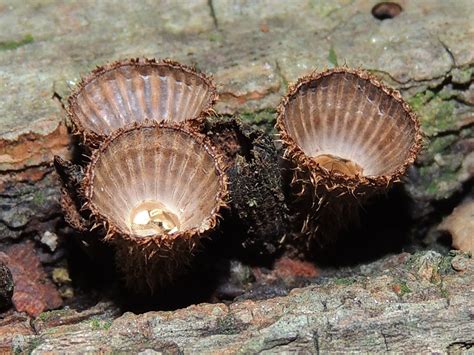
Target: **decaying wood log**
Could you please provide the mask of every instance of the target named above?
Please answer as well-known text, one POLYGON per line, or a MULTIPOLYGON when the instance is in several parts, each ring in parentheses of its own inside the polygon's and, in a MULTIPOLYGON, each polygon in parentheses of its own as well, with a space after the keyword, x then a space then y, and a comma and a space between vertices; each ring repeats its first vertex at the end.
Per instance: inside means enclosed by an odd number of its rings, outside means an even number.
POLYGON ((12 350, 40 353, 52 351, 76 352, 91 351, 142 351, 150 349, 167 353, 192 353, 205 352, 234 353, 279 352, 287 351, 322 352, 347 351, 444 352, 470 349, 474 343, 474 294, 473 285, 474 260, 463 254, 452 254, 446 258, 435 252, 429 251, 412 255, 406 253, 389 257, 361 269, 361 275, 352 278, 334 279, 316 285, 291 291, 287 296, 257 301, 247 300, 230 304, 202 304, 171 312, 150 312, 139 315, 128 313, 114 319, 114 312, 101 310, 102 316, 80 317, 79 313, 61 315, 65 322, 48 322, 55 312, 44 313, 33 323, 39 334, 14 338, 12 350), (369 266, 376 275, 367 277, 369 266))

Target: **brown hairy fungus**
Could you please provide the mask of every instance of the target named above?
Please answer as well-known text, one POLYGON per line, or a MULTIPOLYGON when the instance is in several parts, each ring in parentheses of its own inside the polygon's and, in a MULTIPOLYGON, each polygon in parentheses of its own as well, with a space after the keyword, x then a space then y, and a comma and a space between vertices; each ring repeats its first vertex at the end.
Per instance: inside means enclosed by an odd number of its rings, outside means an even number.
POLYGON ((200 136, 184 126, 146 121, 142 124, 135 124, 116 131, 93 153, 82 183, 85 203, 84 209, 89 211, 95 227, 103 227, 104 240, 117 247, 117 263, 129 284, 139 289, 147 287, 152 290, 171 279, 187 264, 198 249, 201 239, 216 228, 221 208, 226 205, 227 189, 227 179, 223 171, 221 159, 200 136))
POLYGON ((123 127, 134 122, 142 122, 146 119, 160 121, 182 122, 191 119, 195 119, 210 112, 217 97, 215 86, 211 79, 189 67, 172 61, 166 60, 157 61, 153 59, 131 59, 116 62, 99 67, 82 80, 68 100, 68 115, 77 133, 82 136, 87 145, 96 145, 103 140, 115 130, 123 127))
POLYGON ((421 144, 421 135, 418 119, 398 92, 385 86, 369 73, 360 70, 341 67, 305 76, 289 89, 278 108, 277 126, 285 155, 292 167, 291 189, 293 213, 299 215, 301 234, 317 238, 320 242, 333 238, 335 232, 357 215, 358 206, 372 195, 386 190, 395 182, 399 181, 406 170, 415 160, 421 144))
POLYGON ((123 271, 129 286, 138 291, 152 291, 181 272, 199 247, 200 239, 215 229, 221 209, 227 197, 227 178, 219 154, 211 147, 203 134, 198 131, 205 116, 212 112, 212 107, 217 97, 215 86, 210 78, 188 67, 168 60, 130 59, 108 64, 98 68, 84 78, 68 99, 67 112, 76 133, 80 135, 90 162, 83 160, 79 166, 55 156, 54 164, 63 185, 61 203, 67 223, 80 233, 80 239, 87 245, 103 240, 115 246, 117 265, 123 271))

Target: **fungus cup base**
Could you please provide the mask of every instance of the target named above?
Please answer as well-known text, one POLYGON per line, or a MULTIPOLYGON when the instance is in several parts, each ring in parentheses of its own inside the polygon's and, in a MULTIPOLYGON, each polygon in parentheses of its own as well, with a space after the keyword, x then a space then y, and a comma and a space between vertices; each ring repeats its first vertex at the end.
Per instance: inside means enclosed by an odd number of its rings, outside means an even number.
POLYGON ((385 191, 394 183, 400 181, 406 170, 414 161, 421 146, 422 137, 418 120, 416 116, 397 91, 387 87, 370 74, 360 70, 341 67, 310 75, 300 78, 296 84, 290 87, 288 93, 279 105, 276 125, 292 175, 288 183, 291 187, 289 202, 295 218, 296 231, 302 239, 315 238, 323 243, 335 238, 338 231, 358 216, 357 210, 362 203, 375 194, 385 191), (389 152, 391 148, 385 147, 390 141, 395 150, 400 137, 404 138, 403 149, 395 151, 394 156, 387 159, 391 165, 384 169, 384 160, 373 161, 379 151, 389 152), (304 145, 299 144, 302 132, 307 135, 314 131, 316 136, 304 136, 304 145), (390 115, 392 111, 396 112, 400 123, 395 123, 390 115), (301 123, 292 123, 293 128, 289 128, 289 118, 301 120, 301 123), (370 151, 372 155, 366 158, 362 155, 363 150, 370 151), (363 129, 360 135, 357 131, 357 127, 363 129), (337 147, 334 152, 330 151, 331 146, 337 147), (372 147, 366 145, 370 142, 376 144, 372 147), (348 112, 352 107, 358 112, 348 112), (353 153, 359 157, 353 160, 353 153), (296 126, 300 131, 295 135, 296 126), (400 127, 408 130, 403 133, 400 127), (411 142, 404 137, 409 135, 411 142), (370 110, 364 115, 364 109, 370 110), (304 121, 311 118, 316 121, 304 121), (371 118, 369 113, 376 116, 371 118), (387 121, 387 128, 383 127, 387 121), (314 98, 314 102, 308 98, 314 98))
POLYGON ((227 192, 227 177, 224 171, 222 159, 209 145, 201 133, 195 132, 189 125, 147 121, 142 124, 133 124, 117 131, 110 137, 93 153, 82 183, 86 202, 85 210, 90 211, 92 224, 105 227, 104 240, 116 247, 116 258, 119 269, 124 273, 128 286, 144 293, 155 290, 181 273, 199 248, 200 241, 216 229, 221 209, 226 206, 227 192), (143 156, 150 160, 151 166, 156 172, 147 169, 134 175, 128 173, 141 158, 133 159, 128 164, 127 159, 117 158, 115 153, 129 146, 136 155, 144 147, 143 156), (102 191, 101 185, 109 175, 131 179, 147 177, 141 182, 128 183, 124 181, 115 182, 110 186, 111 192, 102 191), (135 198, 129 210, 116 201, 123 201, 120 197, 122 187, 126 192, 121 195, 135 198), (160 199, 136 198, 142 195, 146 196, 154 193, 163 194, 164 198, 175 198, 165 203, 160 199), (107 173, 112 163, 108 158, 117 162, 117 169, 126 169, 121 172, 117 170, 117 175, 107 173), (101 205, 112 196, 117 199, 112 207, 104 209, 101 205), (132 227, 132 221, 143 226, 142 231, 132 227), (151 182, 156 191, 151 193, 146 181, 151 182), (121 208, 121 212, 112 216, 116 208, 121 208), (153 159, 152 153, 160 154, 153 159), (155 181, 162 182, 156 186, 155 181), (168 184, 173 190, 167 189, 168 184))
POLYGON ((128 223, 127 223, 134 234, 145 237, 158 234, 170 234, 176 232, 180 229, 180 222, 178 216, 174 213, 161 202, 154 200, 148 200, 139 203, 130 211, 128 223))
POLYGON ((348 176, 363 176, 363 168, 359 165, 351 160, 339 157, 334 155, 328 154, 323 154, 317 156, 313 158, 316 163, 323 168, 331 172, 338 173, 348 176))

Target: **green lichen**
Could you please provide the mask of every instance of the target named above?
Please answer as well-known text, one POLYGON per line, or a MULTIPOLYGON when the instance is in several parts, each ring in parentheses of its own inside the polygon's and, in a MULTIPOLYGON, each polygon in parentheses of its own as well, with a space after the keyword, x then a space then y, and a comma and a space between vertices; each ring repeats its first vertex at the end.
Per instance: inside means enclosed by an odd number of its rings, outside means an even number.
POLYGON ((442 297, 449 301, 449 292, 441 283, 440 289, 440 293, 442 297))
POLYGON ((454 102, 449 100, 452 96, 441 93, 436 93, 430 90, 428 90, 417 94, 407 100, 411 106, 419 116, 423 132, 428 136, 432 137, 444 132, 456 129, 456 118, 454 114, 454 102))
POLYGON ((269 134, 274 134, 275 132, 274 128, 276 119, 276 112, 273 110, 262 110, 255 112, 246 112, 238 114, 238 118, 243 121, 250 124, 255 125, 262 129, 269 134))
POLYGON ((406 282, 402 282, 400 285, 400 294, 403 295, 409 293, 411 293, 412 292, 410 288, 408 286, 406 282))
POLYGON ((334 13, 353 2, 353 0, 346 0, 337 2, 333 2, 329 1, 329 2, 317 0, 310 0, 308 4, 309 6, 318 16, 323 18, 331 16, 334 13))
POLYGON ((44 343, 44 340, 40 337, 36 337, 29 343, 28 347, 25 352, 25 353, 30 354, 37 348, 44 343))
POLYGON ((464 157, 463 153, 454 149, 455 143, 466 136, 472 135, 472 129, 465 128, 460 130, 457 124, 457 116, 455 112, 456 101, 452 99, 458 94, 444 89, 438 92, 427 90, 414 95, 408 100, 413 109, 417 112, 426 138, 426 146, 417 160, 419 177, 414 188, 420 194, 429 199, 440 200, 448 198, 462 187, 458 177, 464 157))
POLYGON ((410 105, 415 111, 420 112, 428 101, 433 98, 434 94, 432 91, 428 90, 416 94, 408 99, 408 101, 410 105))
POLYGON ((220 33, 218 32, 214 32, 210 34, 209 33, 208 40, 212 42, 217 42, 222 41, 223 37, 224 36, 220 33))
POLYGON ((37 318, 44 322, 57 319, 63 317, 67 316, 69 314, 74 311, 72 311, 67 309, 64 309, 60 310, 55 310, 44 312, 42 312, 37 318))
POLYGON ((425 151, 424 150, 424 155, 427 155, 429 159, 433 159, 433 157, 437 154, 439 154, 445 152, 452 144, 456 142, 458 138, 457 137, 457 136, 453 134, 451 135, 433 138, 425 151))
POLYGON ((419 183, 423 190, 426 190, 430 196, 437 192, 439 189, 437 185, 439 181, 450 182, 457 182, 457 172, 462 165, 463 155, 460 153, 452 153, 452 145, 457 142, 459 138, 455 134, 438 137, 434 137, 422 152, 417 161, 420 166, 418 171, 421 179, 419 183))
POLYGON ((465 84, 471 81, 472 77, 474 74, 474 67, 468 67, 466 68, 456 68, 451 71, 452 81, 456 83, 463 84, 465 84))
POLYGON ((448 198, 460 185, 458 180, 457 169, 460 165, 459 161, 454 160, 449 164, 441 169, 436 163, 430 166, 423 166, 419 168, 421 180, 419 184, 421 189, 424 191, 425 195, 431 199, 440 200, 448 198))
POLYGON ((276 112, 273 110, 260 110, 262 111, 252 112, 248 112, 240 113, 239 116, 240 119, 246 122, 254 124, 259 124, 263 123, 274 124, 275 122, 276 112))
POLYGON ((334 66, 338 66, 338 62, 336 53, 333 47, 331 47, 328 54, 328 61, 334 66))
POLYGON ((430 151, 433 155, 437 153, 441 153, 447 149, 453 143, 457 141, 457 139, 456 135, 446 135, 448 136, 438 137, 436 138, 431 141, 429 148, 430 151))
POLYGON ((95 330, 101 329, 101 325, 99 320, 97 319, 92 319, 90 322, 91 328, 95 330))
POLYGON ((89 322, 90 325, 93 330, 107 330, 111 327, 112 323, 111 321, 104 321, 96 318, 92 318, 89 322))
POLYGON ((438 265, 438 273, 442 276, 443 276, 454 273, 454 271, 452 267, 452 261, 456 254, 451 254, 451 253, 447 255, 443 257, 443 258, 438 265))
POLYGON ((21 40, 15 41, 6 41, 0 42, 0 50, 13 50, 18 48, 27 44, 29 44, 34 42, 34 37, 30 34, 26 34, 21 40))
POLYGON ((408 286, 406 282, 407 281, 400 281, 394 285, 399 287, 399 292, 396 293, 401 297, 404 296, 404 295, 412 292, 412 291, 408 286))
POLYGON ((33 202, 35 205, 42 206, 44 203, 46 199, 46 198, 43 192, 39 190, 35 192, 33 196, 33 202))

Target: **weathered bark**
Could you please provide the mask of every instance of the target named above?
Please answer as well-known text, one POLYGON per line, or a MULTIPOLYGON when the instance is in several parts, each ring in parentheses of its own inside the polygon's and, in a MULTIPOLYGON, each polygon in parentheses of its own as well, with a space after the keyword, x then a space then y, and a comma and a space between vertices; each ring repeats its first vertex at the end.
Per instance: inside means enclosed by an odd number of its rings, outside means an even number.
MULTIPOLYGON (((221 0, 198 0, 191 2, 111 2, 98 6, 83 6, 79 3, 38 0, 33 7, 30 2, 13 2, 0 8, 0 69, 4 74, 0 95, 3 99, 0 110, 0 240, 6 244, 34 238, 39 242, 46 233, 56 233, 59 214, 59 184, 50 165, 55 154, 69 159, 71 142, 60 106, 52 97, 69 96, 72 84, 96 65, 130 56, 166 57, 181 61, 213 74, 219 85, 220 102, 215 110, 221 114, 240 114, 241 118, 271 130, 274 111, 288 85, 301 75, 339 63, 368 69, 399 90, 420 116, 427 143, 425 151, 409 174, 406 185, 413 227, 421 237, 455 207, 462 197, 472 192, 473 158, 474 48, 471 44, 472 1, 403 1, 403 12, 395 18, 381 21, 371 16, 373 1, 279 2, 272 7, 260 2, 236 1, 234 7, 221 0)), ((460 272, 429 281, 420 278, 407 266, 393 269, 390 265, 386 274, 334 281, 291 292, 290 296, 262 301, 241 301, 231 305, 201 305, 174 312, 155 312, 137 316, 126 314, 117 319, 100 307, 76 314, 70 320, 64 310, 43 314, 30 326, 30 318, 19 314, 7 315, 0 321, 1 350, 10 349, 13 340, 14 350, 134 350, 153 348, 169 352, 184 352, 221 350, 242 351, 305 349, 313 352, 334 350, 399 351, 467 349, 473 342, 472 260, 458 259, 453 265, 460 272)), ((41 253, 51 261, 64 251, 65 241, 59 233, 59 246, 55 254, 41 253)), ((354 252, 347 246, 340 255, 354 252)), ((389 236, 382 232, 381 239, 388 240, 389 236)))
POLYGON ((84 314, 67 311, 57 318, 54 312, 45 313, 32 323, 39 334, 14 338, 12 350, 39 353, 51 351, 73 352, 96 351, 140 351, 151 349, 168 353, 243 353, 295 351, 312 352, 356 351, 386 352, 443 352, 469 349, 474 343, 474 292, 472 288, 474 268, 474 260, 462 254, 443 257, 433 251, 414 255, 400 254, 378 262, 375 267, 377 274, 367 278, 364 274, 352 278, 332 279, 321 284, 291 291, 288 296, 259 301, 245 300, 228 305, 220 304, 202 304, 171 312, 151 312, 139 315, 126 313, 116 319, 110 307, 99 306, 101 316, 92 310, 84 314), (68 325, 60 325, 61 319, 68 325))

